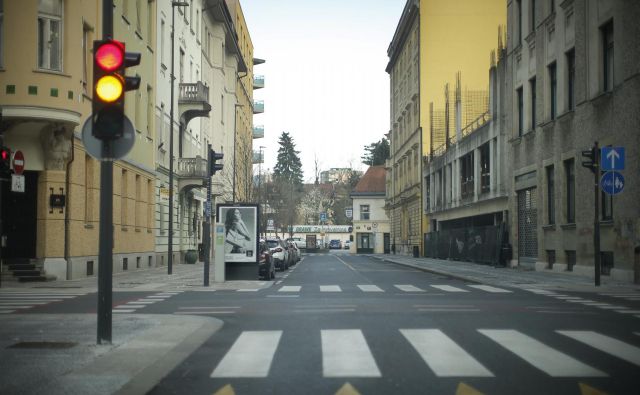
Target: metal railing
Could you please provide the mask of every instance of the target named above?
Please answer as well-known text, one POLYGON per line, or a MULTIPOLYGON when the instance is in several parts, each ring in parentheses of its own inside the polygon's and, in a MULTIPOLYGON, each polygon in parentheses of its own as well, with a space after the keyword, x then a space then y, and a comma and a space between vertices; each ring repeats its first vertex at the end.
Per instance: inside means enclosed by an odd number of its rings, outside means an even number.
POLYGON ((179 83, 179 102, 186 102, 190 103, 197 102, 208 102, 209 98, 209 87, 205 85, 201 81, 194 83, 179 83))
POLYGON ((191 178, 200 178, 205 179, 208 174, 207 164, 207 160, 200 157, 194 158, 181 158, 177 159, 176 173, 178 177, 191 178))
POLYGON ((486 112, 480 115, 475 119, 466 125, 462 130, 462 136, 464 137, 470 134, 474 131, 486 124, 491 118, 490 112, 486 110, 486 112))

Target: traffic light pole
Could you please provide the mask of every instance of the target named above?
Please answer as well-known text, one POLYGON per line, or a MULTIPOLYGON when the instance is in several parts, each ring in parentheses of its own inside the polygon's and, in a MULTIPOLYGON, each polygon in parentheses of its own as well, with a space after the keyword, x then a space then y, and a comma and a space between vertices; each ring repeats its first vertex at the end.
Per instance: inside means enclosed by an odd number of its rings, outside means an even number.
POLYGON ((213 159, 212 157, 211 144, 209 144, 207 152, 208 156, 207 161, 208 167, 206 183, 207 195, 206 200, 204 230, 203 229, 204 269, 204 286, 209 286, 211 239, 211 183, 210 165, 213 159))
MULTIPOLYGON (((110 344, 112 340, 112 296, 113 230, 113 160, 102 160, 101 165, 100 188, 100 214, 99 237, 99 260, 98 283, 98 306, 97 329, 97 344, 105 342, 110 344)), ((113 0, 103 0, 102 16, 103 30, 103 39, 111 38, 113 34, 113 0)), ((102 150, 104 158, 112 158, 113 142, 109 140, 102 140, 102 150)))
POLYGON ((594 144, 594 199, 595 203, 594 216, 594 268, 595 286, 600 286, 600 274, 601 270, 600 253, 600 237, 599 204, 600 204, 599 200, 600 194, 599 187, 600 165, 600 149, 597 140, 594 144))

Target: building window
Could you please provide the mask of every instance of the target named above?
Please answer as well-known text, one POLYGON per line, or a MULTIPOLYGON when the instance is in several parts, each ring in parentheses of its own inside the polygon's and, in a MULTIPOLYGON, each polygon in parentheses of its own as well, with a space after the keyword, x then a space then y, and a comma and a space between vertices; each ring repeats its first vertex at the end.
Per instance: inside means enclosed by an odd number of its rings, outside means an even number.
POLYGON ((609 276, 611 274, 611 270, 614 266, 614 253, 610 251, 601 251, 600 254, 600 262, 601 274, 609 276))
POLYGON ((4 1, 0 0, 0 68, 2 68, 4 63, 3 64, 4 57, 3 59, 4 47, 4 15, 3 2, 4 1))
POLYGON ((368 205, 360 205, 360 220, 369 220, 370 218, 370 206, 368 205))
POLYGON ((161 65, 165 67, 166 69, 165 62, 165 30, 166 28, 164 19, 162 19, 161 22, 160 41, 161 39, 160 46, 160 57, 161 65))
POLYGON ((121 175, 121 226, 124 227, 126 226, 127 210, 127 197, 128 193, 127 176, 127 170, 123 169, 121 175))
POLYGON ((613 89, 614 76, 614 45, 613 26, 613 22, 609 22, 601 28, 601 32, 603 41, 603 91, 609 91, 613 89))
POLYGON ((481 193, 486 193, 490 191, 490 172, 491 168, 490 163, 490 142, 483 144, 479 149, 480 153, 481 179, 481 193))
POLYGON ((460 158, 460 162, 461 190, 461 195, 462 199, 469 198, 473 197, 474 193, 474 153, 470 151, 470 153, 460 158))
POLYGON ((530 24, 531 22, 530 31, 533 32, 534 32, 536 28, 536 19, 535 4, 536 4, 535 0, 530 0, 530 24))
POLYGON ((185 53, 183 49, 181 48, 180 47, 179 66, 179 82, 182 83, 184 82, 184 63, 185 53))
POLYGON ((517 23, 517 45, 520 45, 522 40, 522 0, 518 0, 516 1, 517 23))
POLYGON ((556 251, 554 250, 548 250, 546 251, 547 255, 547 269, 553 269, 553 266, 556 261, 556 251))
POLYGON ((62 0, 40 0, 38 12, 38 67, 42 69, 62 71, 62 31, 62 0))
POLYGON ((87 95, 90 91, 89 86, 89 75, 92 65, 92 41, 90 35, 92 31, 91 27, 83 23, 82 49, 83 53, 83 60, 82 65, 83 69, 82 82, 83 93, 87 95))
POLYGON ((575 223, 575 176, 574 159, 569 159, 564 161, 565 170, 566 188, 566 215, 567 223, 575 223))
POLYGON ((549 85, 550 101, 549 99, 550 107, 550 119, 552 120, 556 118, 557 112, 557 82, 556 63, 554 62, 548 66, 549 81, 549 85))
POLYGON ((574 250, 567 250, 565 251, 566 257, 567 271, 573 271, 573 267, 575 266, 576 262, 576 251, 574 250))
POLYGON ((531 121, 531 129, 535 131, 536 125, 536 79, 535 77, 531 79, 530 79, 529 83, 530 87, 531 104, 530 109, 531 107, 531 115, 530 113, 531 121))
POLYGON ((430 197, 431 188, 430 181, 430 176, 426 176, 425 179, 425 208, 428 212, 430 209, 430 204, 431 206, 430 197))
POLYGON ((550 225, 555 224, 555 193, 554 166, 552 165, 546 167, 547 185, 547 204, 548 224, 550 225))
POLYGON ((136 11, 136 31, 141 34, 141 0, 136 0, 136 5, 135 3, 136 11))
POLYGON ((517 127, 518 132, 518 136, 522 136, 524 131, 524 111, 523 106, 524 108, 523 95, 523 91, 522 87, 521 87, 516 90, 517 95, 517 99, 518 123, 517 127))
POLYGON ((149 85, 147 85, 147 117, 146 124, 147 136, 151 138, 152 136, 152 130, 154 110, 153 93, 152 87, 149 85))
POLYGON ((576 50, 572 49, 566 53, 567 67, 567 109, 570 111, 575 109, 575 51, 576 50))
POLYGON ((92 222, 94 217, 94 197, 93 199, 94 191, 94 184, 93 180, 94 174, 94 164, 93 160, 89 155, 85 154, 85 223, 92 222))
POLYGON ((152 229, 154 220, 154 210, 155 206, 154 197, 154 189, 152 180, 147 180, 147 229, 150 230, 152 229))
POLYGON ((553 14, 555 11, 555 0, 549 0, 549 14, 553 14))
POLYGON ((154 17, 153 8, 153 0, 147 0, 147 42, 149 47, 153 48, 153 42, 154 44, 153 35, 153 21, 154 17))
POLYGON ((141 180, 141 176, 137 174, 135 176, 135 207, 134 222, 135 228, 140 228, 141 224, 141 217, 143 213, 138 209, 139 205, 140 207, 142 194, 141 187, 142 187, 141 180))

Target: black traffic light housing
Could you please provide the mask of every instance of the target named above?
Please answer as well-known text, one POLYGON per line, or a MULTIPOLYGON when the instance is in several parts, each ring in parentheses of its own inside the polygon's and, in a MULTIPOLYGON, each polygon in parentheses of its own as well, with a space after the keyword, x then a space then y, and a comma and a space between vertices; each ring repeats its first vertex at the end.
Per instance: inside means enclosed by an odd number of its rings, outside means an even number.
POLYGON ((130 77, 125 76, 126 68, 140 64, 141 53, 125 52, 125 43, 110 39, 94 41, 93 52, 94 56, 93 79, 92 124, 92 133, 95 138, 106 140, 114 140, 122 137, 124 128, 125 92, 131 90, 137 90, 140 85, 140 76, 130 77))
POLYGON ((582 161, 582 166, 588 169, 594 173, 598 172, 599 164, 599 149, 595 146, 588 150, 583 150, 581 154, 583 158, 588 159, 582 161))
POLYGON ((0 149, 0 177, 8 177, 11 173, 10 169, 11 163, 10 165, 11 159, 11 151, 8 147, 2 146, 0 149))
POLYGON ((208 158, 209 172, 209 176, 213 176, 217 171, 221 171, 223 168, 223 164, 221 163, 216 163, 216 161, 221 160, 223 159, 224 155, 225 154, 220 153, 216 153, 215 151, 210 149, 209 152, 208 158))

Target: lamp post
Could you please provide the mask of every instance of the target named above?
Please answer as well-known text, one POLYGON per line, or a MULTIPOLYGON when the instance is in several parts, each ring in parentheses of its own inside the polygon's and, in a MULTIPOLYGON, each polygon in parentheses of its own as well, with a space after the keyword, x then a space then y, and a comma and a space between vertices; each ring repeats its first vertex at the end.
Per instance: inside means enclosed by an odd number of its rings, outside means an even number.
POLYGON ((171 61, 170 84, 170 130, 169 155, 170 159, 169 168, 169 218, 168 241, 168 274, 172 274, 173 254, 173 175, 174 173, 173 168, 174 156, 173 158, 174 120, 174 82, 175 78, 174 73, 174 68, 175 16, 175 7, 189 6, 189 2, 173 1, 171 2, 172 9, 171 42, 171 61))
POLYGON ((235 204, 236 202, 236 156, 237 152, 236 151, 237 129, 237 107, 243 107, 243 105, 235 102, 234 107, 234 126, 233 131, 234 135, 233 144, 233 163, 232 192, 232 203, 235 204))

